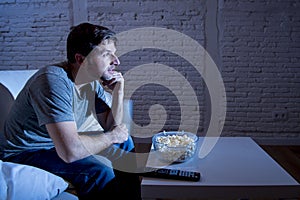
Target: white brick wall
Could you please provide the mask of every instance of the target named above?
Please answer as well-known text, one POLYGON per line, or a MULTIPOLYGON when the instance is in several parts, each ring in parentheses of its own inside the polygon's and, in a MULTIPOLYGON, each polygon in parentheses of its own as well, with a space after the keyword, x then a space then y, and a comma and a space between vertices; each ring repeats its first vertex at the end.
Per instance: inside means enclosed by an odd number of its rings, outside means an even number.
POLYGON ((2 2, 0 4, 0 32, 1 50, 0 69, 32 69, 39 68, 50 62, 55 62, 59 61, 65 57, 65 39, 70 26, 69 15, 69 1, 52 1, 34 0, 28 1, 23 0, 21 1, 12 1, 8 3, 2 2))
POLYGON ((283 137, 287 136, 294 137, 299 137, 300 127, 300 108, 299 103, 300 91, 299 72, 300 74, 299 58, 300 60, 299 30, 300 24, 298 11, 300 2, 294 1, 224 1, 223 7, 219 9, 223 21, 220 25, 223 37, 222 40, 222 56, 223 64, 222 73, 227 91, 228 103, 228 116, 224 130, 224 134, 228 135, 233 134, 244 134, 262 137, 283 137), (277 114, 283 114, 282 119, 277 119, 277 114))
MULTIPOLYGON (((76 11, 81 21, 85 17, 91 22, 110 27, 118 33, 136 28, 149 27, 161 27, 180 32, 192 38, 209 50, 221 73, 225 86, 227 98, 227 115, 222 135, 248 135, 261 138, 265 137, 272 138, 283 137, 300 139, 300 54, 300 27, 299 0, 262 0, 258 1, 238 0, 216 0, 212 3, 207 0, 200 1, 162 0, 157 1, 147 0, 132 1, 88 0, 82 11, 73 7, 78 0, 20 0, 8 1, 0 1, 0 70, 11 69, 36 69, 53 62, 57 62, 66 58, 65 41, 69 28, 76 20, 76 11)), ((127 53, 120 57, 122 64, 119 68, 124 74, 135 67, 149 63, 158 63, 172 68, 180 73, 192 87, 197 97, 200 114, 200 120, 196 122, 192 117, 184 123, 192 126, 199 125, 198 134, 203 136, 208 128, 210 116, 210 107, 209 94, 201 76, 189 62, 181 57, 170 52, 157 49, 141 49, 127 53)), ((169 130, 179 129, 182 117, 180 104, 175 94, 181 89, 174 80, 169 83, 175 85, 175 91, 171 91, 167 88, 154 83, 145 85, 136 90, 131 97, 134 102, 134 120, 140 128, 135 130, 139 134, 144 136, 151 135, 144 127, 150 124, 149 110, 153 104, 161 104, 165 110, 158 106, 152 108, 153 119, 163 119, 166 112, 167 121, 162 129, 169 130)), ((137 37, 149 45, 163 42, 168 46, 172 46, 174 40, 167 37, 161 41, 147 41, 146 35, 137 37)), ((191 93, 182 92, 185 103, 189 103, 191 93)), ((137 80, 144 80, 143 75, 137 73, 137 80)), ((192 54, 192 50, 182 52, 187 55, 192 54)), ((146 78, 155 74, 148 72, 146 78)), ((158 121, 152 123, 160 125, 158 121)))

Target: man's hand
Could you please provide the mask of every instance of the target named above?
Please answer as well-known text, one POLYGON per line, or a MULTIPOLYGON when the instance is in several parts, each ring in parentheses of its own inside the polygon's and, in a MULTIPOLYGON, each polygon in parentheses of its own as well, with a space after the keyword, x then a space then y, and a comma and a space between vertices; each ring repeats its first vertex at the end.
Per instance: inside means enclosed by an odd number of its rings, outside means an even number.
POLYGON ((102 85, 107 87, 111 90, 114 90, 117 84, 118 85, 119 85, 118 89, 122 89, 123 90, 124 83, 124 79, 121 73, 116 71, 115 70, 113 74, 112 72, 110 79, 108 80, 106 80, 102 78, 101 77, 102 85))
POLYGON ((118 125, 113 128, 114 129, 106 133, 109 137, 112 143, 121 143, 125 142, 128 138, 129 135, 128 130, 125 124, 120 124, 122 125, 118 125))

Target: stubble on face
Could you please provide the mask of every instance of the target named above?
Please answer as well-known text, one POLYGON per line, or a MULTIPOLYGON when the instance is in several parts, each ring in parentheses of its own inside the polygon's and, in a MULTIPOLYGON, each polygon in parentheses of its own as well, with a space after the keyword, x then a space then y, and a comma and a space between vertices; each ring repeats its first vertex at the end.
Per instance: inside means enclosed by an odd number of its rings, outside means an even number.
POLYGON ((115 55, 116 50, 115 43, 113 42, 106 42, 98 45, 87 55, 80 67, 76 77, 75 82, 77 84, 81 84, 90 82, 95 80, 99 80, 103 75, 111 75, 113 71, 114 73, 115 66, 112 66, 112 59, 111 55, 115 55))

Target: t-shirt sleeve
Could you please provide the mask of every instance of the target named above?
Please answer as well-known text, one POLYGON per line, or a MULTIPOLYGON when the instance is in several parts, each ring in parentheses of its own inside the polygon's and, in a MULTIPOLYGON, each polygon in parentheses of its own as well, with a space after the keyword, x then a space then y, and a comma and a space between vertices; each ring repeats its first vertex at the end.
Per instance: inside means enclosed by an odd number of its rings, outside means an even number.
POLYGON ((96 89, 95 102, 95 106, 96 114, 105 112, 111 109, 110 108, 108 105, 110 103, 107 101, 109 101, 107 97, 103 87, 98 83, 97 82, 96 89))
POLYGON ((73 93, 72 88, 65 79, 56 74, 50 74, 43 74, 37 77, 33 84, 30 87, 29 93, 33 107, 37 116, 39 125, 44 125, 49 123, 53 123, 67 121, 74 121, 74 118, 72 106, 72 97, 73 93))

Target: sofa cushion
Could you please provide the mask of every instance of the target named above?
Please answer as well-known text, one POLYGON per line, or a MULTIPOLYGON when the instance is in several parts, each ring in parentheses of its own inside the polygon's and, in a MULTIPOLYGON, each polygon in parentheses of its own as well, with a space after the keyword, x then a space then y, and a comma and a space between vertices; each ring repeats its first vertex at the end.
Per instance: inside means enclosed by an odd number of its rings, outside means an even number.
POLYGON ((68 186, 68 183, 61 178, 53 174, 41 169, 34 167, 26 165, 19 164, 8 162, 4 162, 0 160, 0 197, 4 199, 15 200, 23 199, 24 200, 30 200, 51 199, 62 193, 68 186))

